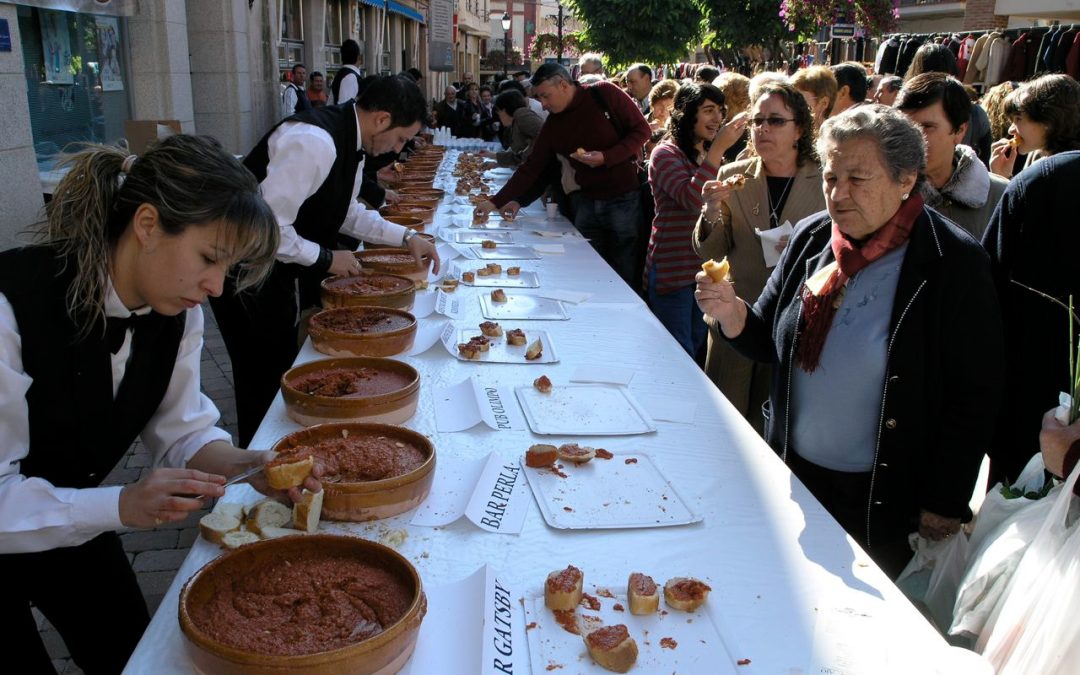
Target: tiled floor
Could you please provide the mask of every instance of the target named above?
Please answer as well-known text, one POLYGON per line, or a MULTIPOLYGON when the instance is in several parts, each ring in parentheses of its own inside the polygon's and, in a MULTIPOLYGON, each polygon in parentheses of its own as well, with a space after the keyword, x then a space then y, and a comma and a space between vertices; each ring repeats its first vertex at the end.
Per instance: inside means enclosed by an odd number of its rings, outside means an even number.
MULTIPOLYGON (((120 535, 132 564, 150 612, 154 613, 198 533, 197 521, 205 512, 199 511, 182 522, 162 526, 152 530, 135 531, 120 535)), ((203 306, 206 323, 204 348, 202 358, 202 387, 204 392, 214 400, 222 415, 220 425, 236 437, 236 411, 232 388, 232 367, 209 305, 203 306)), ((121 485, 136 481, 148 472, 151 461, 149 454, 137 442, 105 480, 105 485, 121 485)), ((56 630, 35 610, 44 640, 58 674, 66 675, 83 673, 70 658, 66 647, 56 630)))

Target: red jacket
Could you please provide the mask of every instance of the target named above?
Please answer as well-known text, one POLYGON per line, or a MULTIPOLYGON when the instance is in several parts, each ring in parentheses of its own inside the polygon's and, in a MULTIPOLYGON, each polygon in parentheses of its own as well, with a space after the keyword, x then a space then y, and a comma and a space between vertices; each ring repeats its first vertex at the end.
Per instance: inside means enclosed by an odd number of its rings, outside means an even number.
POLYGON ((491 200, 500 209, 508 202, 520 199, 531 189, 558 154, 568 158, 579 148, 589 151, 602 151, 605 164, 594 169, 573 159, 568 159, 575 170, 575 180, 584 196, 595 199, 611 199, 639 189, 636 160, 640 159, 643 146, 650 136, 650 128, 634 101, 622 90, 606 81, 590 85, 574 85, 577 89, 571 102, 562 112, 549 114, 534 143, 532 152, 507 183, 491 200), (586 87, 596 87, 613 119, 609 121, 586 87))

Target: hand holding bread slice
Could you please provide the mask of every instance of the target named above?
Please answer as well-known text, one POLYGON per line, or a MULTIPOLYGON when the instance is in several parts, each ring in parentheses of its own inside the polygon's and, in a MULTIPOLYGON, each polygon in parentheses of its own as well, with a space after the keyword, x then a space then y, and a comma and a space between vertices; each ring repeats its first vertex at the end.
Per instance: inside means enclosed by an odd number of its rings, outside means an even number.
POLYGON ((702 269, 710 278, 713 282, 718 283, 727 281, 731 281, 730 272, 730 264, 726 256, 718 262, 714 259, 709 260, 702 264, 702 269))

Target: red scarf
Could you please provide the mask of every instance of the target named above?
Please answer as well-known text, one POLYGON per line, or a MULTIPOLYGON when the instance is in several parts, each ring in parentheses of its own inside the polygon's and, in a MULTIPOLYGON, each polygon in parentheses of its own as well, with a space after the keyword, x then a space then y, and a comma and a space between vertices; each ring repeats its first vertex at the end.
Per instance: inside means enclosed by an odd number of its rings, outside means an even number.
POLYGON ((907 241, 913 226, 923 209, 923 199, 918 193, 903 202, 897 211, 862 247, 858 247, 841 233, 836 223, 832 223, 831 245, 836 261, 825 267, 806 282, 801 291, 802 299, 803 329, 798 346, 797 359, 801 368, 807 372, 812 372, 818 367, 822 351, 836 312, 842 301, 844 289, 848 280, 868 265, 907 241))

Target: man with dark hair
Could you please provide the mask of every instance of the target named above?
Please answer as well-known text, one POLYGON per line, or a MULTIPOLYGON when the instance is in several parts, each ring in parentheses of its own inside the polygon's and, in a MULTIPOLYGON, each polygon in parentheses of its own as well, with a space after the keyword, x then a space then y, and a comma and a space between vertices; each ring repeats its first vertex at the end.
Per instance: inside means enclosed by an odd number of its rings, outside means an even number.
POLYGON ((715 79, 720 75, 719 69, 715 67, 706 65, 698 68, 694 76, 694 81, 698 83, 707 84, 712 84, 715 79))
POLYGON ((339 231, 355 238, 408 248, 419 262, 432 258, 436 272, 440 262, 433 246, 410 229, 389 222, 357 201, 366 156, 399 150, 418 130, 427 110, 424 98, 415 84, 397 76, 374 77, 355 100, 342 105, 319 108, 292 116, 271 129, 246 156, 244 163, 260 182, 261 192, 277 218, 281 237, 276 262, 269 278, 257 291, 236 295, 230 287, 211 303, 232 362, 241 447, 248 444, 279 387, 280 376, 290 367, 297 354, 298 314, 319 304, 319 283, 328 275, 359 275, 361 267, 351 250, 336 250, 339 231))
POLYGON ((419 87, 421 87, 421 91, 423 91, 422 86, 423 76, 421 72, 418 68, 413 67, 411 68, 407 68, 405 72, 412 77, 419 87))
POLYGON ((326 88, 324 75, 318 71, 313 71, 309 79, 310 84, 307 90, 306 94, 313 107, 321 107, 327 105, 329 101, 328 93, 326 88))
POLYGON ((514 217, 521 205, 518 200, 528 203, 530 193, 555 158, 566 161, 580 190, 575 192, 576 212, 575 225, 613 269, 632 287, 639 283, 641 270, 634 265, 635 246, 641 227, 641 206, 636 163, 650 134, 650 127, 630 98, 618 87, 606 82, 582 86, 573 81, 567 69, 559 64, 547 63, 538 68, 532 79, 533 91, 550 114, 533 144, 532 152, 507 183, 491 200, 481 203, 476 210, 480 216, 497 209, 507 217, 514 217))
POLYGON ((919 75, 904 83, 894 105, 920 127, 926 140, 927 152, 926 179, 921 189, 925 203, 948 217, 977 238, 981 237, 1000 198, 1008 185, 1008 181, 989 172, 971 147, 961 144, 971 119, 972 103, 960 80, 942 73, 931 72, 919 75))
POLYGON ((306 67, 300 63, 292 65, 291 74, 291 80, 286 83, 282 93, 281 110, 281 119, 312 108, 311 103, 306 95, 304 84, 306 77, 306 67))
POLYGON ((626 83, 630 94, 637 104, 643 115, 647 115, 650 111, 649 97, 653 84, 653 71, 647 64, 637 63, 628 68, 626 76, 626 83))
POLYGON ((337 71, 331 84, 331 89, 334 104, 340 104, 356 97, 359 90, 359 82, 363 75, 356 65, 359 59, 360 47, 358 43, 350 38, 342 43, 340 50, 343 67, 337 71))
POLYGON ((544 109, 540 102, 530 96, 528 91, 524 84, 515 79, 507 79, 499 83, 498 88, 498 93, 511 89, 518 91, 526 98, 527 105, 543 119, 547 119, 548 111, 544 109))
POLYGON ((865 103, 869 82, 865 68, 860 63, 844 62, 830 67, 837 81, 837 94, 830 116, 835 116, 851 107, 865 103))

